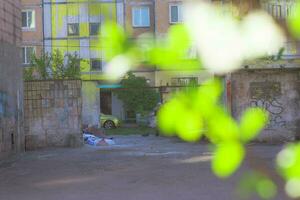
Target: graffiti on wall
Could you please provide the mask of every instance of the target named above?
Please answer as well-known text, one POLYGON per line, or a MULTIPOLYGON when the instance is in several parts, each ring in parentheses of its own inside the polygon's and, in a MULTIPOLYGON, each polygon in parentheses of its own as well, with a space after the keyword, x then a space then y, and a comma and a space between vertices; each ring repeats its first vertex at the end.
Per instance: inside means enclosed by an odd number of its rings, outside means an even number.
POLYGON ((279 82, 253 82, 251 83, 250 84, 250 95, 251 99, 250 102, 250 106, 255 107, 260 107, 266 110, 269 114, 269 123, 267 128, 282 128, 286 127, 286 122, 283 117, 282 115, 285 109, 283 104, 280 100, 281 92, 281 83, 279 82))
POLYGON ((7 98, 7 94, 4 92, 0 91, 0 117, 4 117, 7 113, 7 101, 8 103, 7 98))

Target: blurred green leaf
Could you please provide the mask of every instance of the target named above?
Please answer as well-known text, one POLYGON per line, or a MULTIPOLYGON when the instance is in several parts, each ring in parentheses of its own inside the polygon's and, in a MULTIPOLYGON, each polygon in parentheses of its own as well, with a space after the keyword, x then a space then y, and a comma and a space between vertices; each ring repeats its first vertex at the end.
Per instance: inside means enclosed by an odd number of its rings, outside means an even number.
POLYGON ((175 49, 181 51, 182 51, 183 54, 186 53, 186 52, 191 45, 191 40, 189 36, 189 33, 185 25, 174 25, 169 29, 168 38, 168 48, 171 49, 175 49))
POLYGON ((228 114, 227 115, 225 110, 221 108, 217 109, 211 110, 214 111, 213 115, 209 118, 207 123, 208 125, 208 136, 211 140, 212 142, 217 143, 228 142, 233 141, 238 141, 239 137, 239 131, 238 126, 234 119, 228 114))
POLYGON ((300 145, 299 143, 297 144, 290 144, 279 153, 277 157, 277 164, 280 172, 283 176, 286 179, 299 178, 300 180, 300 145))
POLYGON ((287 18, 288 29, 289 28, 291 33, 292 33, 294 37, 299 38, 300 38, 300 4, 299 2, 294 5, 293 6, 293 10, 292 14, 287 18))
POLYGON ((258 181, 256 185, 256 190, 259 196, 264 199, 270 199, 274 197, 275 196, 277 192, 277 188, 275 184, 269 179, 264 177, 259 180, 258 181))
POLYGON ((254 171, 244 174, 241 181, 240 182, 238 187, 238 191, 240 196, 246 198, 250 198, 251 194, 257 194, 263 199, 270 199, 274 197, 277 193, 277 188, 273 181, 262 173, 254 171))
POLYGON ((125 52, 125 49, 129 47, 128 46, 126 39, 126 35, 122 27, 121 27, 117 24, 113 22, 106 22, 102 27, 103 31, 103 35, 99 36, 103 38, 101 41, 102 43, 101 45, 105 52, 105 59, 110 60, 114 57, 125 52))
POLYGON ((201 113, 206 117, 210 117, 210 116, 214 117, 216 113, 217 114, 226 110, 220 108, 219 104, 218 106, 220 96, 221 96, 223 90, 222 87, 221 82, 217 79, 212 79, 205 82, 199 87, 195 93, 194 97, 193 97, 195 100, 191 102, 196 111, 201 113))
POLYGON ((245 155, 245 151, 243 145, 238 142, 230 141, 232 142, 225 142, 217 145, 214 157, 212 163, 212 169, 213 171, 218 177, 225 178, 229 176, 236 171, 236 169, 240 166, 245 155))
POLYGON ((186 112, 184 104, 177 99, 174 99, 164 104, 160 109, 158 113, 157 119, 160 130, 166 135, 168 136, 172 136, 176 134, 176 126, 177 124, 183 122, 180 120, 182 120, 181 116, 186 112))
POLYGON ((202 134, 203 124, 201 117, 196 113, 195 112, 191 112, 185 111, 187 112, 183 112, 182 115, 178 116, 181 120, 176 124, 176 130, 180 138, 188 142, 194 142, 198 141, 201 137, 202 134))
POLYGON ((290 195, 290 197, 295 199, 298 198, 299 200, 300 196, 300 179, 298 178, 293 178, 289 180, 288 180, 286 184, 285 189, 289 197, 290 195))
POLYGON ((266 125, 268 120, 268 116, 266 112, 263 109, 259 108, 248 108, 243 114, 241 119, 240 122, 240 128, 241 140, 244 142, 248 142, 256 137, 259 133, 265 126, 266 125))

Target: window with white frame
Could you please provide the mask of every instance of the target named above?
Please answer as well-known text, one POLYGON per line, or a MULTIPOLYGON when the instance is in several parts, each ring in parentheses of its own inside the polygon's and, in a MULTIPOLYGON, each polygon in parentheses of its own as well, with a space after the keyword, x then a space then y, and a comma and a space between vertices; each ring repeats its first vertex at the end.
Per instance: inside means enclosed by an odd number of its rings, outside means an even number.
POLYGON ((69 36, 79 36, 79 23, 70 23, 67 25, 68 35, 69 36))
POLYGON ((32 55, 35 53, 35 47, 31 46, 24 46, 26 47, 22 47, 22 63, 26 65, 30 64, 32 55))
POLYGON ((35 11, 33 10, 23 10, 22 13, 22 28, 25 29, 34 29, 35 27, 35 11))
POLYGON ((182 4, 170 4, 169 7, 169 19, 170 23, 181 23, 182 21, 182 4))
POLYGON ((147 6, 140 6, 136 7, 133 7, 132 10, 132 23, 133 27, 149 27, 150 25, 150 14, 149 7, 147 6))

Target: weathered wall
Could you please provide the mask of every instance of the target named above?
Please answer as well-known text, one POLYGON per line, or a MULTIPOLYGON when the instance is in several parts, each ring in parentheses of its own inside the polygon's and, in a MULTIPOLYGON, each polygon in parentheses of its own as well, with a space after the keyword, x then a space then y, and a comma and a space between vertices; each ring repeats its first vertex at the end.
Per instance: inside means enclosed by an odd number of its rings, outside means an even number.
POLYGON ((119 118, 119 119, 124 120, 125 120, 125 114, 124 105, 122 101, 113 93, 112 94, 112 115, 119 118))
POLYGON ((65 146, 74 147, 82 145, 81 126, 81 112, 82 108, 81 89, 81 80, 56 80, 54 81, 33 81, 25 82, 24 98, 25 126, 25 137, 26 149, 30 150, 36 148, 52 146, 65 146))
POLYGON ((231 74, 232 96, 232 112, 234 116, 238 118, 245 109, 250 106, 258 106, 266 109, 270 117, 270 121, 267 127, 259 137, 259 140, 272 142, 279 141, 294 140, 296 136, 300 134, 300 69, 270 69, 268 70, 244 70, 231 74))
POLYGON ((19 47, 21 40, 21 13, 20 9, 21 7, 19 0, 13 0, 7 1, 1 0, 0 3, 0 158, 18 152, 23 151, 24 147, 23 122, 23 88, 22 73, 20 51, 19 47))
POLYGON ((98 82, 96 81, 83 81, 82 84, 82 95, 83 103, 82 110, 83 108, 82 115, 82 123, 85 124, 99 125, 100 105, 100 92, 98 87, 97 89, 98 82))

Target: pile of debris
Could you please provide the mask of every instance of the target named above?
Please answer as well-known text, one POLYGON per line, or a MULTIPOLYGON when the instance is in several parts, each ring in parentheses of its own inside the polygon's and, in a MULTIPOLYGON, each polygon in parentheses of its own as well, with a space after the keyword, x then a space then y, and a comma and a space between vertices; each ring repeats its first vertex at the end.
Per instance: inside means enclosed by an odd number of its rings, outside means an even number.
POLYGON ((115 142, 113 137, 107 137, 104 132, 105 131, 97 128, 97 127, 88 125, 90 126, 83 128, 83 137, 85 144, 87 144, 93 146, 102 146, 115 145, 115 142))

